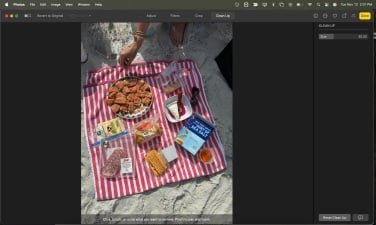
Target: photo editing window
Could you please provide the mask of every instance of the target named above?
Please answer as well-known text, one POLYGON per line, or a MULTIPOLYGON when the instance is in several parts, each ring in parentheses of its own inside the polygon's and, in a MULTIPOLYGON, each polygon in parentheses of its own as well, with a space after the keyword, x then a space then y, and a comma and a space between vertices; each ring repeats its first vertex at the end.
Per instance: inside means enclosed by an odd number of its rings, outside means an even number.
POLYGON ((188 0, 0 0, 0 94, 1 98, 0 179, 0 224, 307 224, 375 224, 375 133, 374 129, 375 107, 375 2, 371 0, 188 0))

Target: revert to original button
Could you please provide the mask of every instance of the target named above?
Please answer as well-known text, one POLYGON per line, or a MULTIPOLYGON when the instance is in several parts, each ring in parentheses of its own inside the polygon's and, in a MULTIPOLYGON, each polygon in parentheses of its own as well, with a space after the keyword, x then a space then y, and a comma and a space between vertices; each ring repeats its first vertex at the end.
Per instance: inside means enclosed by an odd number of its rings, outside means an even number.
POLYGON ((326 221, 331 222, 335 221, 334 222, 338 221, 342 222, 343 221, 351 221, 351 215, 349 214, 319 214, 319 221, 326 221))

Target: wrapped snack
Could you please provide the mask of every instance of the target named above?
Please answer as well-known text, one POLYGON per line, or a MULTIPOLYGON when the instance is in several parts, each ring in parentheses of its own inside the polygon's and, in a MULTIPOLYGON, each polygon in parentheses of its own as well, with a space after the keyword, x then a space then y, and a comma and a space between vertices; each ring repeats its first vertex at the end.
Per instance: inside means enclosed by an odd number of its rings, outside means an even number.
POLYGON ((128 158, 127 152, 122 149, 111 149, 112 153, 110 155, 107 160, 105 160, 104 164, 101 171, 102 176, 106 178, 113 178, 117 176, 120 172, 122 159, 123 160, 128 158))
POLYGON ((126 136, 106 138, 101 140, 101 149, 100 147, 101 155, 101 176, 108 179, 120 177, 131 177, 135 176, 135 166, 134 162, 135 156, 135 149, 131 142, 133 141, 130 135, 126 135, 126 136))
POLYGON ((145 156, 145 158, 152 172, 155 176, 162 176, 165 172, 167 169, 167 164, 166 160, 162 154, 158 152, 159 151, 152 149, 154 150, 149 151, 145 156))
POLYGON ((155 117, 146 119, 136 124, 132 130, 132 133, 135 139, 137 144, 142 144, 151 140, 156 137, 160 137, 163 133, 160 122, 159 116, 155 117))
POLYGON ((97 124, 96 130, 96 134, 99 136, 104 138, 120 134, 126 131, 123 121, 119 118, 116 118, 97 124))

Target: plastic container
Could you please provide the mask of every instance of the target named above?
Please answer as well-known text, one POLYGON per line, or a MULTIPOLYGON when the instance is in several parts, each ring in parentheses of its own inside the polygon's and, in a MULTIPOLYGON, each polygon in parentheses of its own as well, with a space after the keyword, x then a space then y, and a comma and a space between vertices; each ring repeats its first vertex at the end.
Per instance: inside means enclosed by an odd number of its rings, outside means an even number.
POLYGON ((183 94, 184 92, 185 85, 182 76, 182 71, 178 69, 178 65, 176 61, 174 61, 169 64, 169 66, 165 68, 158 77, 157 81, 160 85, 163 92, 168 95, 169 94, 173 93, 179 89, 183 89, 183 94))
POLYGON ((141 121, 134 125, 130 130, 135 142, 138 144, 142 144, 151 140, 155 138, 159 137, 163 135, 163 132, 162 127, 160 121, 159 114, 158 114, 153 117, 150 117, 141 121))
POLYGON ((130 134, 118 137, 104 138, 100 139, 100 157, 101 165, 100 172, 101 176, 105 178, 110 179, 121 177, 126 177, 131 178, 136 176, 135 159, 135 149, 136 147, 130 134))
POLYGON ((213 152, 214 152, 212 148, 202 148, 199 152, 198 157, 201 162, 205 164, 211 164, 213 161, 213 152))

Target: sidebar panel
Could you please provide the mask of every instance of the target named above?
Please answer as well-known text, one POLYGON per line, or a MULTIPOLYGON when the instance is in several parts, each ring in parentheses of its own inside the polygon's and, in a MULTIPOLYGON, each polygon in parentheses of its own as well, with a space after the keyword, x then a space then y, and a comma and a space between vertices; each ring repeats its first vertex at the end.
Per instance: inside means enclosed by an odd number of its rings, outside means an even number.
POLYGON ((373 54, 372 23, 315 23, 315 64, 314 87, 314 158, 315 222, 328 223, 335 222, 350 223, 354 222, 361 223, 368 223, 373 220, 373 154, 374 150, 373 139, 373 123, 374 119, 373 106, 374 91, 373 93, 373 54), (329 214, 325 218, 319 215, 329 214), (330 214, 339 215, 331 218, 330 214), (364 215, 358 218, 358 214, 364 215))

